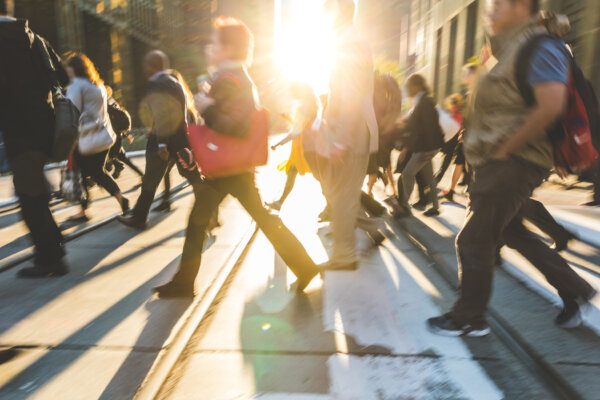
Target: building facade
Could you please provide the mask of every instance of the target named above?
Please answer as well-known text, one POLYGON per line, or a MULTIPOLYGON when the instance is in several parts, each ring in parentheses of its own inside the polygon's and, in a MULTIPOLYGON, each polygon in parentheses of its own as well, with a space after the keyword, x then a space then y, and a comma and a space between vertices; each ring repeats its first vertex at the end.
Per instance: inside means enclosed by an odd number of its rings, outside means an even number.
MULTIPOLYGON (((408 73, 419 72, 425 75, 432 86, 432 90, 437 100, 441 101, 447 96, 461 90, 461 70, 463 65, 479 53, 485 40, 484 19, 486 0, 406 0, 405 5, 405 14, 401 17, 400 56, 399 60, 408 73)), ((600 93, 600 0, 542 0, 542 9, 566 14, 570 19, 572 28, 566 40, 573 48, 577 60, 587 77, 591 79, 597 92, 600 93)))

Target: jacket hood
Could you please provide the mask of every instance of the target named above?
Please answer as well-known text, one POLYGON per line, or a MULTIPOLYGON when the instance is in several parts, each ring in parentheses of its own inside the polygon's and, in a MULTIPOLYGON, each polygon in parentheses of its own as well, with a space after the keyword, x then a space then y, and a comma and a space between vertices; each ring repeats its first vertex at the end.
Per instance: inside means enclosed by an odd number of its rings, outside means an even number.
POLYGON ((5 42, 5 45, 17 47, 22 47, 26 46, 31 48, 35 39, 35 35, 28 26, 28 20, 18 20, 0 21, 0 41, 5 42))

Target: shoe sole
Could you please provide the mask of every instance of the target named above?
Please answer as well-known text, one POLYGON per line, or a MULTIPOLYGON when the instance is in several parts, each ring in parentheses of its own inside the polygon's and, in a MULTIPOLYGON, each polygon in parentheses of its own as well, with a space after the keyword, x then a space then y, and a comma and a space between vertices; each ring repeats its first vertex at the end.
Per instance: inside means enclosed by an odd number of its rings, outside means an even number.
POLYGON ((472 330, 467 332, 459 331, 452 331, 444 330, 434 327, 427 325, 429 331, 433 333, 441 336, 452 337, 482 337, 486 336, 491 332, 489 327, 482 329, 476 330, 472 330))

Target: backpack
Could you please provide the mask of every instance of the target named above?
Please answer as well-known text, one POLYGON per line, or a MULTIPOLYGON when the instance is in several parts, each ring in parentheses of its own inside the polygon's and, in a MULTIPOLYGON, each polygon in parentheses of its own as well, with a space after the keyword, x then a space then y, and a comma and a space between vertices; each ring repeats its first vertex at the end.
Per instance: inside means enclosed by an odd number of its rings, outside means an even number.
POLYGON ((123 108, 121 108, 119 104, 115 100, 111 98, 108 103, 108 107, 107 109, 110 119, 112 128, 115 133, 120 136, 124 135, 130 131, 131 127, 131 118, 129 113, 123 108))
MULTIPOLYGON (((553 144, 554 149, 555 167, 560 172, 575 172, 587 170, 594 165, 599 156, 598 152, 594 145, 600 143, 600 114, 598 101, 591 83, 586 79, 571 53, 567 52, 571 58, 568 86, 568 98, 566 110, 556 123, 548 129, 548 134, 553 144)), ((526 43, 519 52, 516 65, 516 82, 521 95, 528 105, 536 104, 533 89, 527 81, 531 60, 535 50, 543 40, 550 39, 558 43, 566 48, 566 44, 557 36, 549 34, 541 34, 535 36, 526 43)))

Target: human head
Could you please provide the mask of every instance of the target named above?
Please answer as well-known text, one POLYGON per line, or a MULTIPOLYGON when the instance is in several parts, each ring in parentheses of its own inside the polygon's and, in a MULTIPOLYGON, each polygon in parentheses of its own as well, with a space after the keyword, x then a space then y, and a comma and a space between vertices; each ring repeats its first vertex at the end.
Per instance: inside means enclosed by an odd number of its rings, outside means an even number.
POLYGON ((488 24, 489 33, 495 35, 513 27, 521 24, 527 21, 539 11, 539 0, 489 0, 488 7, 486 15, 488 24))
POLYGON ((250 65, 252 61, 254 44, 254 40, 253 35, 249 28, 239 19, 228 17, 220 17, 215 20, 211 44, 206 49, 209 61, 212 66, 218 66, 224 62, 229 61, 241 62, 250 65))
POLYGON ((168 56, 163 52, 159 50, 154 50, 147 53, 144 58, 143 66, 146 77, 149 78, 157 73, 168 69, 170 65, 168 56))
POLYGON ((323 6, 324 13, 328 20, 330 20, 334 29, 338 30, 354 23, 355 11, 356 8, 354 0, 326 0, 323 6))
POLYGON ((455 112, 459 111, 463 108, 464 104, 464 98, 461 94, 457 93, 451 95, 446 98, 444 104, 446 109, 451 112, 455 112))
POLYGON ((430 90, 425 78, 423 75, 416 73, 409 76, 406 81, 405 86, 407 93, 410 98, 414 97, 421 92, 425 92, 426 94, 430 94, 430 90))
POLYGON ((66 66, 67 73, 71 79, 78 77, 83 78, 88 80, 94 84, 98 85, 103 84, 98 72, 94 65, 91 61, 85 54, 81 53, 74 53, 67 59, 66 66))

